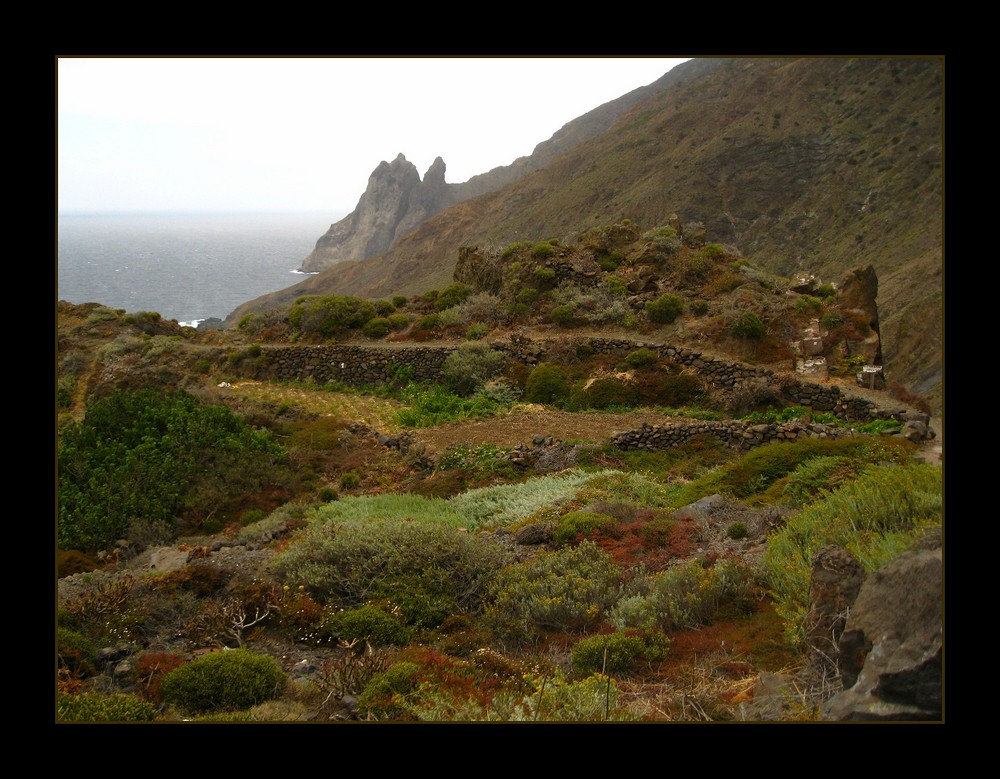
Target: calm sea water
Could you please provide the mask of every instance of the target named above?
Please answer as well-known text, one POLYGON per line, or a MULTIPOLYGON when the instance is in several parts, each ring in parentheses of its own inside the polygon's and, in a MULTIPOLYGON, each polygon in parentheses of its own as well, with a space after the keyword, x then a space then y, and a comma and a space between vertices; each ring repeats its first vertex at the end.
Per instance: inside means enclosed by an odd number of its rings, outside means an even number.
POLYGON ((65 215, 58 218, 57 298, 74 303, 95 302, 129 311, 156 311, 165 318, 187 323, 211 317, 224 318, 242 303, 264 294, 288 287, 306 278, 296 271, 322 234, 344 214, 315 213, 287 214, 65 215))

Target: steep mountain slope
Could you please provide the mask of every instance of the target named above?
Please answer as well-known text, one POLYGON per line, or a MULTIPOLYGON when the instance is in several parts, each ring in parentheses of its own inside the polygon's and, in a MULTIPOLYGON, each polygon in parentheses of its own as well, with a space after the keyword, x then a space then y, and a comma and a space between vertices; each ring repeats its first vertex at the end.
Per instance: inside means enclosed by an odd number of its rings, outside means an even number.
POLYGON ((536 146, 532 154, 473 177, 464 183, 446 183, 445 178, 446 163, 438 156, 421 181, 417 169, 401 154, 391 163, 383 161, 373 170, 366 189, 353 212, 329 228, 303 263, 301 269, 308 272, 321 271, 346 260, 366 260, 388 251, 395 242, 447 207, 500 188, 528 173, 543 167, 559 155, 606 130, 628 109, 681 82, 707 73, 723 64, 727 60, 705 58, 690 61, 674 68, 656 81, 606 103, 567 123, 550 138, 536 146))
POLYGON ((937 398, 942 380, 942 178, 943 62, 938 59, 752 59, 734 60, 699 77, 677 83, 627 112, 609 129, 505 187, 445 210, 397 242, 389 252, 367 261, 343 263, 292 288, 250 302, 229 316, 229 323, 248 311, 285 305, 304 293, 331 293, 382 296, 393 293, 412 293, 448 283, 462 245, 503 246, 514 241, 572 237, 588 228, 627 217, 648 228, 665 223, 670 213, 705 223, 711 240, 734 245, 756 264, 784 274, 806 269, 829 281, 858 263, 872 263, 879 274, 882 333, 889 377, 937 398))

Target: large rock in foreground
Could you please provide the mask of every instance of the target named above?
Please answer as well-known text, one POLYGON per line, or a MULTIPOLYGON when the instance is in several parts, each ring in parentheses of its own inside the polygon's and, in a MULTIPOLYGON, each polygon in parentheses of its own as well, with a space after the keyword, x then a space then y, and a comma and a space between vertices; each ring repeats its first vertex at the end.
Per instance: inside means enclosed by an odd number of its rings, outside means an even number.
POLYGON ((905 553, 868 577, 863 585, 853 606, 840 642, 840 666, 845 690, 832 698, 823 708, 823 719, 843 721, 883 720, 943 720, 943 672, 942 653, 943 631, 943 581, 942 550, 938 548, 905 553))

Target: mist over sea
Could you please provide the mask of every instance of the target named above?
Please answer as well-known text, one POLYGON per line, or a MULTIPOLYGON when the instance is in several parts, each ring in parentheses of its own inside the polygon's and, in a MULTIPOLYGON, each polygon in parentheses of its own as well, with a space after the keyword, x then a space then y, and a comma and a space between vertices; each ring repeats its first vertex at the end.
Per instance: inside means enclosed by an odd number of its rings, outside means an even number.
POLYGON ((57 297, 73 303, 97 302, 110 307, 136 311, 157 311, 165 318, 187 323, 211 317, 224 318, 239 305, 256 297, 294 285, 307 276, 296 272, 321 235, 345 214, 315 213, 289 214, 109 214, 59 215, 58 225, 57 297))

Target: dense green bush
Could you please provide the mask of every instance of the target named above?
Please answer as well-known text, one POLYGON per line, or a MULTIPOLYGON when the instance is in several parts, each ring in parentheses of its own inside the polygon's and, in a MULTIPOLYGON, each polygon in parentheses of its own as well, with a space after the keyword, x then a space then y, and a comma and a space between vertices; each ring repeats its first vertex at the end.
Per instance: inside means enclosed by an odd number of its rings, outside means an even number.
POLYGON ((578 538, 583 539, 598 531, 610 532, 618 523, 612 516, 592 511, 574 511, 562 516, 553 534, 553 540, 561 545, 575 542, 578 538))
POLYGON ((463 302, 472 294, 472 288, 468 285, 461 282, 454 282, 439 293, 434 304, 437 311, 442 311, 463 302))
POLYGON ((504 560, 503 551, 483 537, 459 531, 465 517, 448 507, 447 501, 408 496, 380 496, 370 499, 340 500, 317 510, 317 517, 330 520, 316 523, 275 559, 274 567, 290 585, 301 586, 321 600, 342 607, 355 607, 373 600, 386 599, 412 612, 405 615, 407 622, 425 621, 425 614, 414 614, 420 601, 433 606, 434 615, 477 608, 494 573, 504 560))
POLYGON ((731 325, 731 331, 734 336, 740 339, 747 340, 759 340, 763 338, 766 332, 766 326, 757 314, 753 312, 742 312, 731 325))
POLYGON ((191 713, 246 709, 278 696, 285 682, 285 674, 272 657, 238 649, 205 655, 172 671, 164 677, 162 687, 163 699, 191 713))
POLYGON ((467 327, 466 334, 466 338, 471 341, 477 341, 483 339, 489 332, 489 326, 484 323, 478 322, 474 322, 467 327))
POLYGON ((374 339, 379 339, 383 338, 393 329, 393 325, 389 318, 385 317, 375 317, 364 324, 362 330, 367 337, 374 339))
POLYGON ((650 578, 644 591, 621 599, 609 615, 609 619, 618 629, 635 628, 675 631, 696 628, 712 622, 721 606, 728 604, 745 611, 751 611, 758 595, 754 571, 747 564, 735 559, 720 561, 706 569, 699 560, 693 559, 672 567, 650 578))
POLYGON ((422 669, 415 662, 401 662, 394 665, 385 671, 372 677, 366 685, 358 700, 358 707, 361 712, 375 719, 414 719, 405 701, 417 692, 422 669))
POLYGON ((582 676, 588 676, 595 673, 612 674, 628 673, 634 671, 640 662, 660 662, 667 656, 669 641, 665 634, 657 630, 623 632, 593 636, 581 640, 572 648, 572 661, 574 672, 582 676))
POLYGON ((297 330, 306 334, 317 334, 325 338, 332 338, 349 329, 362 327, 376 316, 376 307, 370 302, 357 297, 332 295, 333 296, 303 296, 296 300, 289 312, 289 323, 297 330))
POLYGON ((61 548, 94 551, 125 537, 132 526, 142 522, 172 531, 179 516, 200 517, 218 509, 220 503, 243 492, 257 489, 277 478, 285 453, 266 432, 255 431, 225 406, 202 404, 186 393, 165 393, 149 389, 136 392, 119 392, 92 405, 81 423, 72 423, 64 430, 58 451, 59 503, 58 541, 61 548))
POLYGON ((647 315, 652 322, 660 324, 669 324, 675 321, 683 310, 683 298, 674 294, 667 293, 654 300, 646 303, 645 308, 647 315))
POLYGON ((543 259, 554 255, 556 251, 555 247, 549 242, 539 242, 532 248, 532 255, 538 259, 543 259))
POLYGON ((486 611, 487 620, 499 632, 515 640, 530 640, 541 630, 576 631, 595 625, 618 600, 621 593, 621 573, 606 553, 586 539, 580 545, 541 555, 521 564, 509 566, 500 572, 491 586, 491 601, 486 611))
POLYGON ((556 279, 556 273, 554 269, 545 267, 539 267, 534 270, 533 275, 534 278, 537 283, 542 286, 548 286, 556 279))
POLYGON ((94 662, 96 658, 96 648, 91 641, 79 632, 63 627, 59 627, 56 634, 58 659, 60 667, 66 669, 72 674, 80 676, 86 676, 95 674, 94 662))
POLYGON ((57 719, 63 722, 148 722, 155 720, 157 711, 155 705, 134 695, 128 694, 105 695, 98 693, 82 693, 74 695, 60 694, 57 699, 57 719))
POLYGON ((821 328, 827 331, 833 330, 839 327, 843 324, 843 319, 837 311, 827 311, 821 316, 820 323, 821 328))
POLYGON ((506 361, 504 354, 483 343, 473 342, 462 344, 447 357, 442 367, 442 378, 455 393, 461 396, 469 395, 482 386, 501 371, 506 361))
POLYGON ((784 487, 785 497, 794 505, 805 506, 821 496, 824 492, 828 492, 857 477, 867 464, 862 459, 844 456, 831 455, 814 457, 803 462, 790 474, 784 487))
POLYGON ((653 350, 646 348, 640 348, 630 353, 626 358, 628 365, 634 368, 642 368, 649 367, 655 364, 659 358, 658 353, 653 350))
POLYGON ((527 402, 547 404, 559 404, 567 400, 570 395, 570 384, 563 370, 557 366, 549 364, 542 364, 535 367, 528 376, 526 380, 524 397, 527 402))
POLYGON ((323 622, 321 630, 333 638, 347 641, 360 640, 367 640, 373 645, 405 645, 410 641, 411 633, 398 617, 373 604, 366 604, 358 608, 335 612, 323 622))
POLYGON ((549 312, 549 317, 552 322, 562 327, 568 327, 575 323, 576 316, 576 308, 571 305, 560 305, 555 307, 549 312))

